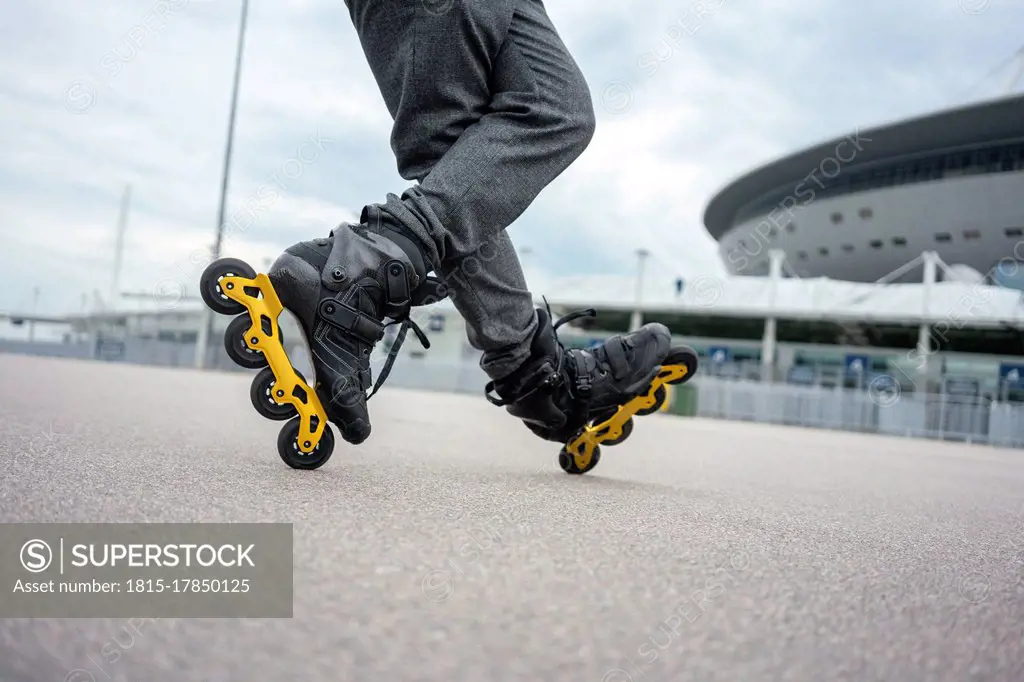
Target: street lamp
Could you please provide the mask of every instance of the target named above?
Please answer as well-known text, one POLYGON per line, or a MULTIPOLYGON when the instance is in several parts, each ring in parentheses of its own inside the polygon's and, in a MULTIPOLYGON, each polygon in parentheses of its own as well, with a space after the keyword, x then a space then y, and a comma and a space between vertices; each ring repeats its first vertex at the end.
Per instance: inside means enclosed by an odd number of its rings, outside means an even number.
MULTIPOLYGON (((224 229, 228 185, 236 116, 237 104, 248 9, 248 0, 241 0, 241 14, 231 101, 226 145, 223 165, 216 236, 211 255, 211 262, 220 258, 224 229)), ((204 321, 199 338, 197 339, 196 366, 201 369, 206 365, 208 347, 213 325, 213 312, 204 305, 204 321)))
POLYGON ((631 316, 630 327, 630 332, 638 329, 642 324, 643 317, 642 312, 642 292, 644 276, 644 267, 646 258, 651 255, 647 249, 641 248, 635 251, 638 258, 638 264, 635 295, 635 308, 631 316))

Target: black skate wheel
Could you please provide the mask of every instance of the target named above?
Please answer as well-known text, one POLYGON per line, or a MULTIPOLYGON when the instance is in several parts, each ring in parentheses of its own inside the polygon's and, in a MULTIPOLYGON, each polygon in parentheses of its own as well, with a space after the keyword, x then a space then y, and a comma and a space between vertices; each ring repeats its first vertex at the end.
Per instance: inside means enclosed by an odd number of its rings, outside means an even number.
POLYGON ((249 315, 240 315, 230 322, 225 332, 224 339, 225 349, 229 357, 239 366, 249 369, 259 369, 268 365, 268 361, 262 352, 250 348, 246 343, 245 336, 247 331, 252 325, 249 315))
POLYGON ((599 446, 595 446, 588 466, 582 469, 577 466, 574 458, 564 446, 559 453, 559 465, 566 473, 574 475, 582 475, 592 470, 599 463, 601 455, 599 446))
POLYGON ((668 355, 662 363, 663 366, 670 365, 684 365, 687 369, 687 373, 685 377, 667 382, 674 385, 683 384, 691 380, 698 370, 699 362, 699 355, 694 349, 688 346, 678 346, 671 349, 668 355))
POLYGON ((280 431, 278 441, 278 451, 281 458, 288 466, 294 469, 311 470, 319 468, 329 460, 333 452, 334 444, 334 436, 330 425, 325 424, 321 438, 313 451, 307 454, 300 450, 298 440, 301 418, 297 416, 285 424, 280 431))
POLYGON ((616 438, 604 441, 603 444, 607 446, 612 446, 617 445, 625 441, 632 433, 634 424, 632 416, 630 419, 625 422, 622 428, 621 434, 616 438))
POLYGON ((233 258, 224 258, 211 263, 204 271, 200 280, 200 293, 205 304, 214 312, 225 315, 237 315, 245 311, 245 307, 240 303, 226 296, 220 286, 220 281, 223 277, 232 276, 237 276, 251 279, 256 277, 256 273, 246 262, 233 258))
POLYGON ((645 408, 637 411, 637 415, 642 416, 646 416, 654 413, 660 410, 664 404, 667 398, 667 389, 663 386, 659 386, 654 395, 656 401, 654 405, 648 408, 645 408))
POLYGON ((264 367, 256 376, 251 384, 250 396, 253 406, 260 415, 268 419, 276 421, 284 421, 296 415, 296 411, 293 405, 287 403, 279 404, 274 399, 274 390, 276 378, 270 367, 264 367))

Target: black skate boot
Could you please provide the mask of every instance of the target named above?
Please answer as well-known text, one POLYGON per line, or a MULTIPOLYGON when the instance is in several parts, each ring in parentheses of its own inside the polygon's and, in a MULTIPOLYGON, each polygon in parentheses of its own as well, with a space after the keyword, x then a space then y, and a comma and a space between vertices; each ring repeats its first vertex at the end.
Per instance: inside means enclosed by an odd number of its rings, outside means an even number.
POLYGON ((331 232, 331 237, 298 243, 287 249, 272 266, 267 274, 283 306, 297 317, 306 336, 316 377, 316 390, 328 418, 339 427, 345 440, 353 444, 362 443, 372 431, 366 402, 386 379, 408 329, 412 328, 423 346, 429 348, 427 337, 410 317, 411 307, 435 302, 444 298, 443 287, 438 280, 426 276, 429 268, 419 247, 405 234, 381 219, 379 214, 368 220, 366 210, 359 225, 344 224, 331 232), (372 383, 370 357, 374 347, 383 337, 386 327, 399 321, 402 325, 376 383, 367 395, 372 383))
POLYGON ((295 244, 279 257, 267 274, 259 274, 243 260, 222 257, 206 267, 199 283, 205 305, 218 314, 235 316, 224 333, 225 350, 232 361, 241 367, 260 370, 252 382, 249 396, 256 411, 268 419, 286 421, 278 437, 278 452, 285 464, 298 469, 317 469, 331 457, 335 439, 327 422, 335 422, 347 442, 362 443, 371 432, 366 402, 385 381, 410 326, 425 347, 430 347, 425 335, 410 318, 411 307, 437 302, 446 297, 445 286, 436 278, 427 276, 428 266, 416 243, 395 227, 385 223, 380 214, 365 211, 359 225, 340 225, 329 237, 295 244), (283 345, 278 317, 288 308, 298 319, 310 352, 316 380, 310 384, 294 369, 283 345), (376 343, 383 338, 386 326, 402 322, 378 380, 371 391, 370 355, 376 343))
POLYGON ((531 358, 509 377, 488 384, 485 390, 489 401, 522 420, 532 432, 544 439, 565 444, 558 459, 566 473, 581 474, 591 470, 600 460, 600 444, 618 445, 632 433, 634 415, 647 415, 660 410, 667 398, 666 384, 680 384, 690 379, 697 369, 698 355, 691 347, 672 345, 670 331, 662 324, 650 323, 631 333, 609 337, 601 346, 590 350, 566 349, 556 336, 558 327, 580 317, 597 315, 593 309, 571 313, 552 325, 550 311, 538 307, 538 329, 533 341, 531 358))

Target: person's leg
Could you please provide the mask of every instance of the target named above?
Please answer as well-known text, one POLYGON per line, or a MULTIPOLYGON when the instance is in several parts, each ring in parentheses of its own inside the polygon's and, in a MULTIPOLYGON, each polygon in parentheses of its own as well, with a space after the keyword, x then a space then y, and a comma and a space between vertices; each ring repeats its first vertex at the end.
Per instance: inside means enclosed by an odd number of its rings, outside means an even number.
POLYGON ((365 210, 364 217, 378 213, 400 225, 417 238, 467 324, 470 343, 484 353, 480 364, 493 379, 501 378, 517 368, 527 357, 538 322, 518 258, 505 230, 533 201, 539 193, 583 152, 594 132, 594 113, 587 83, 550 21, 540 0, 499 0, 485 3, 468 0, 347 0, 351 16, 372 71, 395 123, 391 141, 401 175, 420 184, 365 210))
POLYGON ((441 275, 454 302, 467 321, 471 343, 484 352, 481 364, 493 380, 506 379, 497 390, 503 396, 544 358, 534 357, 539 336, 547 337, 552 328, 536 310, 505 228, 583 151, 594 133, 594 112, 586 83, 548 19, 540 0, 347 0, 365 52, 396 125, 392 140, 401 173, 419 184, 381 204, 365 206, 358 225, 340 225, 330 237, 292 245, 267 273, 284 306, 299 317, 310 345, 318 392, 328 416, 349 442, 359 443, 371 433, 365 392, 370 386, 369 354, 383 336, 383 319, 407 320, 429 270, 441 275))

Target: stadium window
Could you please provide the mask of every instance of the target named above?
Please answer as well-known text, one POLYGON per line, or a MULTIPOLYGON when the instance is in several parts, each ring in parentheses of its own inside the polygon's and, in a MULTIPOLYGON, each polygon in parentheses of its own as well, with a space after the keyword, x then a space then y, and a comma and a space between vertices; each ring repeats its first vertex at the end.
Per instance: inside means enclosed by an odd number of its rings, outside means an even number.
POLYGON ((964 174, 963 173, 963 168, 965 164, 964 160, 960 154, 950 154, 944 158, 943 177, 950 177, 964 174))
POLYGON ((1024 145, 1020 145, 1016 148, 1015 155, 1015 170, 1024 170, 1024 145))
POLYGON ((987 155, 984 151, 975 151, 972 155, 970 164, 967 169, 968 173, 973 174, 978 174, 983 173, 986 165, 987 155))
POLYGON ((838 224, 842 223, 843 219, 843 215, 839 212, 831 213, 831 219, 834 224, 838 224))
POLYGON ((891 240, 894 246, 906 246, 907 242, 905 238, 901 237, 895 237, 891 240))
POLYGON ((872 178, 872 186, 876 188, 889 186, 893 184, 893 172, 891 168, 884 168, 873 173, 872 178))
POLYGON ((869 243, 872 248, 876 249, 880 249, 884 246, 882 240, 874 239, 876 240, 871 240, 869 243))
POLYGON ((1002 149, 1000 157, 1000 171, 1005 172, 1013 171, 1015 166, 1016 157, 1018 153, 1017 149, 1011 146, 1007 146, 1002 149))
POLYGON ((821 256, 828 256, 829 252, 828 248, 824 247, 819 247, 818 251, 821 256))
POLYGON ((845 244, 841 247, 844 252, 850 253, 854 251, 854 246, 851 244, 845 244))
POLYGON ((951 241, 952 237, 949 233, 937 233, 935 236, 935 240, 938 242, 947 242, 951 241))
POLYGON ((998 149, 990 149, 987 153, 986 166, 985 170, 989 173, 993 173, 1000 172, 1000 153, 998 149))
POLYGON ((872 218, 873 214, 873 209, 866 207, 864 207, 859 210, 859 214, 860 218, 864 220, 868 220, 872 218))
POLYGON ((1024 236, 1024 229, 1020 228, 1007 228, 1003 231, 1007 237, 1019 237, 1024 236))
POLYGON ((969 240, 976 239, 980 239, 981 235, 979 230, 975 229, 968 230, 963 230, 963 237, 969 240))

